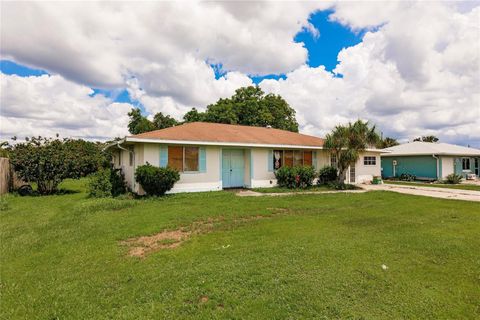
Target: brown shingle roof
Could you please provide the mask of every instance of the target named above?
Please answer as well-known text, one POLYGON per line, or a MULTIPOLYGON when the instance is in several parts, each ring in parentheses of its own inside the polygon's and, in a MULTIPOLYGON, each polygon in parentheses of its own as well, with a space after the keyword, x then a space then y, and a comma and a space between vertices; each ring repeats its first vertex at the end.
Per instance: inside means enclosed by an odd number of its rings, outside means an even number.
POLYGON ((200 122, 193 122, 169 128, 147 132, 128 137, 129 138, 160 140, 196 141, 203 142, 234 143, 281 145, 323 147, 324 140, 320 138, 288 131, 271 128, 258 127, 212 123, 200 122))

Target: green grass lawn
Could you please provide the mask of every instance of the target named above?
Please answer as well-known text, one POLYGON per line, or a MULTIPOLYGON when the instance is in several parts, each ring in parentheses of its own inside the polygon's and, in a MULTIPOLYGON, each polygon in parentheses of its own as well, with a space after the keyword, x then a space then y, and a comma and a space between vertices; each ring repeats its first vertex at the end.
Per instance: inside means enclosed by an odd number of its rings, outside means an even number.
POLYGON ((256 188, 250 189, 253 191, 263 193, 288 193, 295 192, 293 193, 303 192, 330 191, 335 190, 325 185, 318 186, 316 185, 305 189, 290 189, 285 187, 281 187, 277 186, 278 187, 264 188, 256 188))
POLYGON ((297 195, 281 197, 238 197, 230 192, 218 192, 174 195, 158 199, 123 200, 113 199, 89 200, 84 192, 84 180, 64 184, 64 188, 77 189, 78 193, 44 197, 7 196, 2 199, 0 216, 1 300, 1 319, 221 319, 295 319, 306 318, 329 319, 412 319, 478 319, 480 315, 480 212, 478 203, 413 196, 381 191, 356 194, 297 195), (177 248, 154 252, 142 259, 128 256, 128 248, 120 244, 122 240, 188 226, 197 221, 211 221, 208 232, 193 235, 177 248))
POLYGON ((388 184, 407 185, 413 186, 428 187, 446 188, 453 189, 469 190, 476 191, 480 191, 480 185, 460 184, 455 184, 457 185, 452 184, 430 183, 414 182, 394 181, 384 180, 384 183, 388 184))

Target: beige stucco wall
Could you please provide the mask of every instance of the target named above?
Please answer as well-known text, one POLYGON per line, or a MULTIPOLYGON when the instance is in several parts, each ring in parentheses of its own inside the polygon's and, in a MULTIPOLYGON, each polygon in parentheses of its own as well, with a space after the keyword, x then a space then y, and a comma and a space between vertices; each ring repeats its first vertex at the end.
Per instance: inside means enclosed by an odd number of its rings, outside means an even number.
POLYGON ((319 169, 325 166, 329 166, 330 164, 330 153, 326 151, 322 150, 318 150, 317 153, 317 168, 319 169))
POLYGON ((268 187, 276 185, 276 181, 274 173, 268 171, 268 153, 270 149, 260 148, 251 148, 252 156, 252 161, 253 165, 252 176, 252 188, 259 187, 268 187))
MULTIPOLYGON (((179 192, 208 191, 221 190, 222 188, 221 165, 222 147, 218 146, 206 146, 206 171, 195 173, 181 173, 179 181, 170 192, 174 193, 179 192)), ((258 187, 272 187, 276 185, 275 173, 268 170, 269 165, 268 148, 245 148, 244 155, 245 172, 244 179, 245 186, 253 188, 258 187)), ((129 155, 127 151, 121 151, 122 161, 120 166, 124 173, 127 184, 133 191, 142 194, 143 190, 134 180, 134 174, 135 168, 148 162, 152 165, 159 166, 160 144, 150 143, 138 143, 134 145, 135 155, 135 166, 129 166, 129 155)), ((379 176, 381 173, 380 169, 381 163, 379 154, 368 152, 361 155, 356 164, 356 179, 355 183, 360 183, 372 180, 373 176, 379 176), (366 166, 362 163, 364 155, 372 156, 376 156, 377 160, 375 166, 366 166)), ((316 150, 317 169, 330 164, 330 157, 328 152, 321 150, 316 150)), ((350 176, 348 170, 346 182, 350 182, 350 176)), ((453 168, 453 162, 451 166, 453 168)))
MULTIPOLYGON (((356 184, 361 183, 373 181, 372 180, 374 176, 381 176, 381 164, 380 153, 366 152, 361 154, 355 166, 356 174, 356 184), (364 156, 376 156, 376 165, 364 165, 364 156)), ((349 174, 347 174, 347 181, 349 181, 349 174)))

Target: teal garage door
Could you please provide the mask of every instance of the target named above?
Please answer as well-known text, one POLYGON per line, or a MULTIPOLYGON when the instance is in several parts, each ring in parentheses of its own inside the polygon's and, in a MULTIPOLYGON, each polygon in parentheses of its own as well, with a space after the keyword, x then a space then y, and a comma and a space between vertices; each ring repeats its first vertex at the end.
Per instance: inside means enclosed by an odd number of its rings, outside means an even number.
POLYGON ((235 149, 223 149, 222 152, 222 180, 223 188, 227 188, 244 187, 244 151, 235 149))

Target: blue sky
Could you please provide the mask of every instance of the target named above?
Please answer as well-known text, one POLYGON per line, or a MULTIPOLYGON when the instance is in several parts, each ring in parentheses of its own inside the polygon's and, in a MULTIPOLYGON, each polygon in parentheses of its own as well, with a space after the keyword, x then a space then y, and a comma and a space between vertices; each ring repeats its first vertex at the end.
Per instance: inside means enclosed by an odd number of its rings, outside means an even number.
MULTIPOLYGON (((325 70, 332 71, 338 63, 337 58, 338 53, 344 48, 356 45, 362 41, 364 31, 360 31, 354 32, 337 22, 329 20, 329 15, 334 11, 328 10, 315 12, 310 16, 309 21, 314 27, 321 31, 318 37, 314 35, 306 29, 301 30, 295 37, 294 42, 303 43, 308 52, 308 59, 306 64, 311 67, 325 66, 325 70)), ((32 76, 38 76, 49 73, 47 71, 36 69, 8 60, 0 60, 0 71, 5 74, 15 74, 23 77, 32 76)), ((128 91, 124 88, 119 88, 115 90, 111 90, 100 88, 92 88, 95 92, 91 95, 101 94, 111 99, 116 102, 121 102, 130 103, 142 107, 140 103, 130 98, 128 91)), ((265 75, 248 75, 256 85, 265 79, 286 79, 286 74, 267 74, 265 75)), ((221 77, 229 70, 224 70, 222 64, 210 64, 215 74, 216 80, 221 77)))

